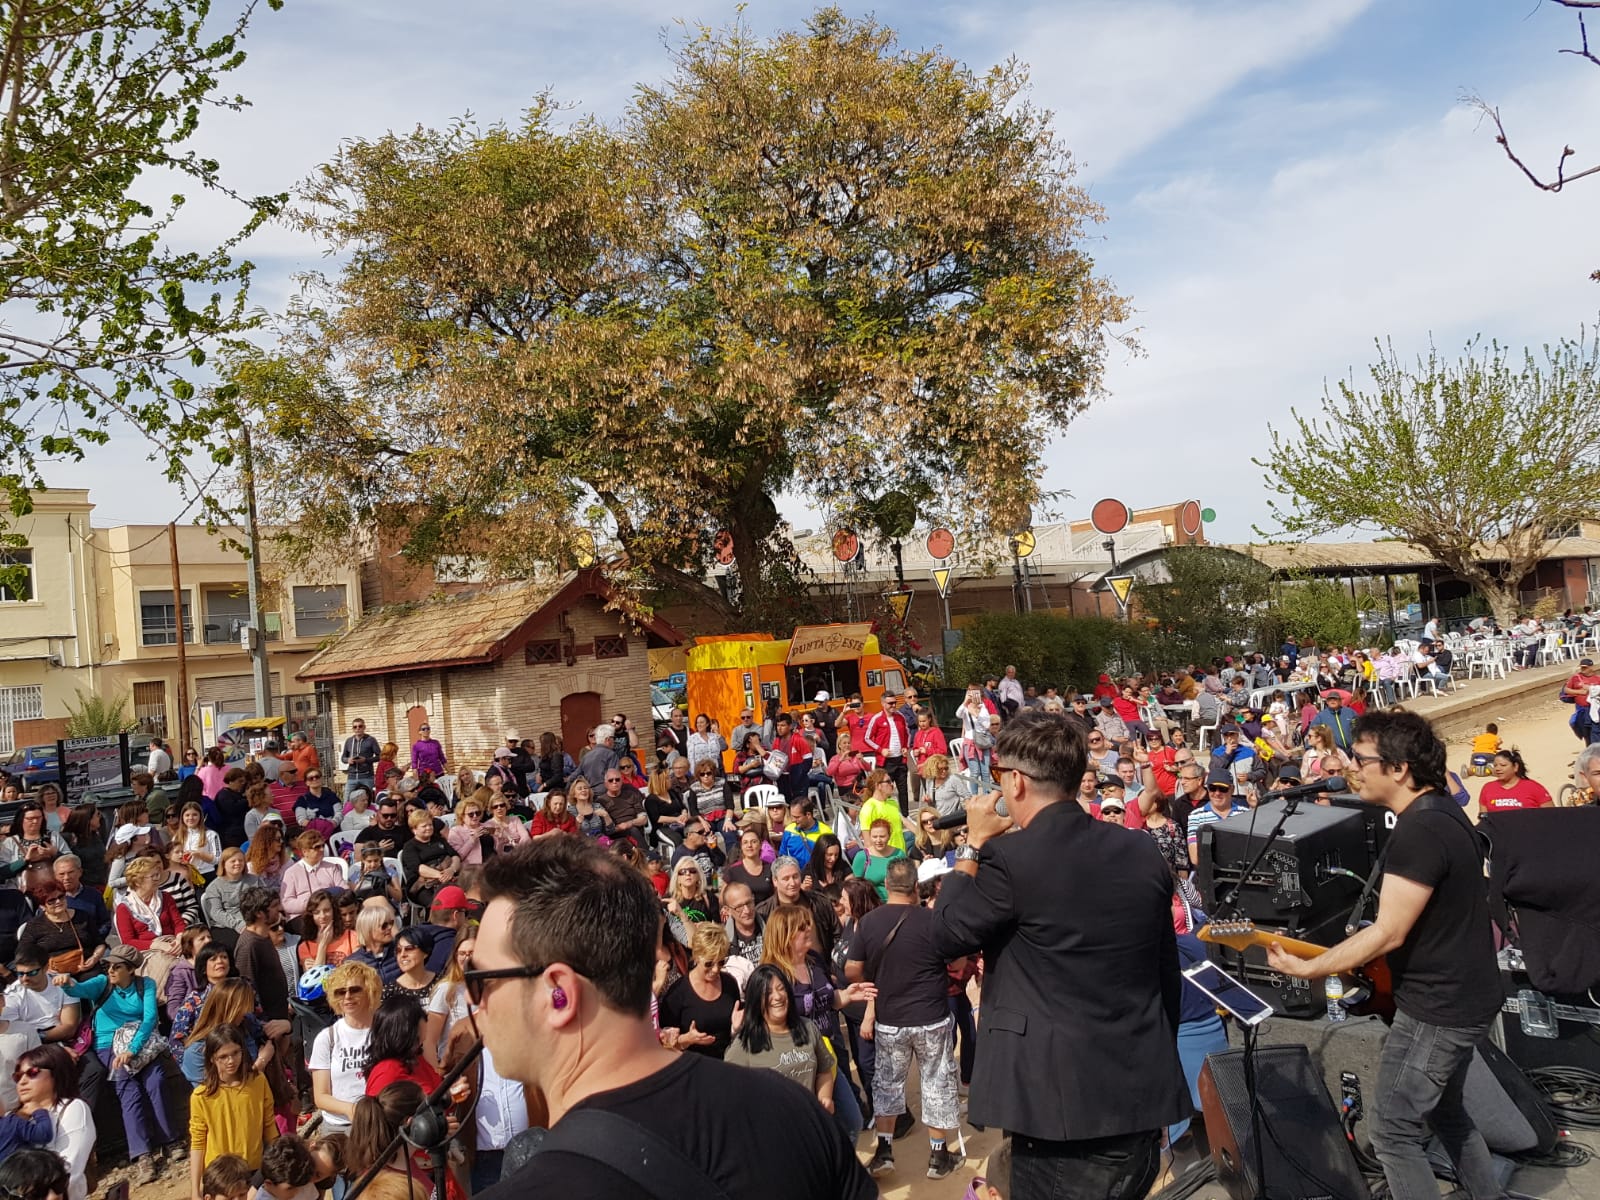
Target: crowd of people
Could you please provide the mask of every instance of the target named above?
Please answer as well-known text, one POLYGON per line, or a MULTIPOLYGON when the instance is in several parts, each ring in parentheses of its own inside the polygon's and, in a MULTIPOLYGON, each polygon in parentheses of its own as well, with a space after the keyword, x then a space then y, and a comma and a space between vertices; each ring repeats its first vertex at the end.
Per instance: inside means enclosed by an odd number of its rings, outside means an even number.
MULTIPOLYGON (((338 755, 347 777, 336 790, 306 738, 230 765, 220 749, 151 763, 113 816, 87 804, 71 809, 51 784, 20 805, 0 849, 0 942, 11 945, 3 1021, 38 1041, 17 1062, 15 1112, 0 1120, 0 1159, 48 1149, 65 1172, 69 1200, 85 1196, 97 1122, 116 1108, 138 1182, 182 1168, 194 1199, 230 1196, 255 1182, 279 1200, 306 1200, 370 1172, 380 1193, 398 1180, 417 1198, 432 1194, 437 1167, 457 1198, 495 1185, 512 1138, 553 1115, 487 1052, 444 1098, 456 1136, 448 1153, 392 1152, 391 1138, 473 1045, 484 984, 473 984, 486 871, 550 846, 586 846, 647 887, 660 917, 651 935, 650 1030, 661 1051, 771 1072, 802 1085, 844 1145, 872 1133, 871 1176, 896 1172, 895 1145, 921 1120, 929 1140, 928 1176, 941 1179, 962 1164, 961 1128, 980 1051, 974 1015, 986 960, 932 923, 943 886, 973 851, 955 813, 1005 781, 1001 737, 1023 715, 1054 716, 1080 736, 1087 755, 1072 806, 1094 822, 1144 831, 1164 863, 1179 953, 1198 962, 1197 831, 1294 784, 1352 773, 1357 720, 1385 703, 1383 656, 1289 645, 1273 664, 1264 653, 1143 678, 1102 676, 1087 694, 1021 684, 1014 669, 968 688, 948 734, 914 692, 885 695, 871 714, 852 696, 836 710, 824 692, 802 716, 746 709, 730 743, 703 717, 666 722, 647 749, 623 716, 594 730, 574 756, 552 733, 530 742, 511 729, 482 772, 451 766, 425 725, 407 760, 355 722, 338 755), (911 1114, 906 1080, 917 1061, 921 1109, 911 1114)), ((1493 740, 1486 808, 1534 807, 1549 801, 1515 752, 1493 740)), ((1203 1055, 1227 1043, 1213 1010, 1186 1001, 1177 1033, 1192 1105, 1203 1055)), ((1184 1137, 1191 1109, 1163 1121, 1168 1144, 1184 1137)), ((1585 659, 1567 691, 1588 699, 1585 659)), ((1600 780, 1600 746, 1578 763, 1600 780)))

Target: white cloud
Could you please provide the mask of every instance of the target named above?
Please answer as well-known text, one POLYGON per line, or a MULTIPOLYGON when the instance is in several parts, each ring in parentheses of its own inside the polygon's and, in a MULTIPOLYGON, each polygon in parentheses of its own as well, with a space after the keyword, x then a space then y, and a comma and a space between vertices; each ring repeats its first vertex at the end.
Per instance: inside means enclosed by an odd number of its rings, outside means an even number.
MULTIPOLYGON (((1236 0, 1189 3, 1178 0, 1136 4, 1118 0, 1095 0, 1064 5, 1039 5, 996 26, 994 11, 975 5, 959 23, 964 36, 986 47, 995 46, 994 30, 1001 29, 1005 41, 994 57, 1014 53, 1033 66, 1034 99, 1054 112, 1057 130, 1090 179, 1102 180, 1142 150, 1203 114, 1244 81, 1264 72, 1281 71, 1318 52, 1372 4, 1372 0, 1328 0, 1324 3, 1284 5, 1273 0, 1236 0)), ((969 53, 971 62, 981 63, 984 55, 969 53)))

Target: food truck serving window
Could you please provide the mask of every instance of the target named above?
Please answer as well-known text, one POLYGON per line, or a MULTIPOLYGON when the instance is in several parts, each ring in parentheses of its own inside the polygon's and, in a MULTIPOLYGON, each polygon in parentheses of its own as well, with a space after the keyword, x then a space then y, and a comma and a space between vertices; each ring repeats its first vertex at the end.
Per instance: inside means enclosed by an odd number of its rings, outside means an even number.
POLYGON ((861 689, 859 660, 843 660, 832 662, 815 663, 787 668, 785 681, 789 704, 794 705, 809 705, 818 691, 825 691, 836 700, 861 689))

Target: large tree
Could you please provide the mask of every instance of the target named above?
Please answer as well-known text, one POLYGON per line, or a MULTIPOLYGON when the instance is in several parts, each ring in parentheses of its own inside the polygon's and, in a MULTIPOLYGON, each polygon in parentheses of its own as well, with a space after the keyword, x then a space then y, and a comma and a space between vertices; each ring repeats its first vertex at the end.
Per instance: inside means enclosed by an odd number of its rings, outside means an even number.
POLYGON ((1270 505, 1281 536, 1305 539, 1352 527, 1400 538, 1421 546, 1483 595, 1502 624, 1516 616, 1520 582, 1544 556, 1547 541, 1600 512, 1600 343, 1565 339, 1539 354, 1472 342, 1457 362, 1446 362, 1435 350, 1412 364, 1382 343, 1366 389, 1342 380, 1314 416, 1292 410, 1289 428, 1271 431, 1271 452, 1258 463, 1281 500, 1270 505))
POLYGON ((568 556, 580 530, 617 540, 641 586, 666 586, 730 620, 782 628, 799 583, 776 498, 788 493, 835 512, 864 513, 891 490, 978 541, 1023 523, 1039 492, 1043 446, 1098 393, 1109 328, 1127 317, 1124 301, 1097 275, 1080 242, 1099 211, 1077 186, 1046 115, 1025 103, 1025 72, 1012 62, 980 75, 937 52, 902 50, 883 26, 823 10, 803 30, 757 40, 743 28, 694 33, 674 51, 676 72, 662 86, 642 88, 618 125, 560 125, 553 102, 538 103, 517 129, 421 131, 348 145, 306 188, 304 221, 348 260, 336 277, 314 281, 291 351, 318 379, 267 423, 282 501, 325 537, 388 521, 421 559, 470 551, 510 571, 568 556), (726 594, 703 583, 718 530, 731 533, 738 587, 726 594))
POLYGON ((1138 579, 1133 588, 1131 602, 1135 619, 1143 619, 1149 627, 1150 663, 1165 669, 1179 664, 1208 663, 1217 656, 1253 647, 1258 617, 1271 592, 1271 574, 1251 559, 1217 546, 1177 546, 1166 552, 1149 576, 1138 579))
POLYGON ((207 445, 217 414, 191 380, 210 348, 256 323, 245 302, 250 263, 233 260, 231 248, 288 200, 286 196, 243 199, 240 232, 217 250, 179 250, 166 242, 188 189, 224 189, 218 163, 185 148, 207 105, 237 108, 245 101, 220 91, 225 77, 245 61, 240 42, 257 0, 219 22, 208 0, 18 0, 0 5, 0 517, 29 511, 28 491, 42 486, 41 460, 82 457, 87 445, 106 443, 118 421, 143 435, 166 478, 195 485, 187 452, 207 445))

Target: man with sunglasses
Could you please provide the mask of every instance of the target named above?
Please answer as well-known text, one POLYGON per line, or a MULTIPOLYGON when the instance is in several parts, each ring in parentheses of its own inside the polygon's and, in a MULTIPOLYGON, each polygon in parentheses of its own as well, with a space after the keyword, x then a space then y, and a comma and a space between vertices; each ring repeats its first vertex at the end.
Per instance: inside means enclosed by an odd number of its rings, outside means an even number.
POLYGON ((1483 876, 1483 849, 1476 832, 1450 793, 1445 747, 1425 718, 1413 713, 1377 712, 1359 717, 1353 729, 1352 780, 1363 801, 1385 807, 1396 816, 1385 854, 1376 921, 1335 947, 1307 960, 1269 946, 1271 968, 1297 978, 1319 979, 1353 970, 1387 954, 1397 1014, 1380 1055, 1371 1138, 1394 1200, 1437 1197, 1437 1186, 1425 1147, 1431 1133, 1450 1155, 1461 1191, 1477 1200, 1505 1195, 1485 1142, 1463 1104, 1463 1088, 1475 1052, 1504 1000, 1483 876))
POLYGON ((519 1200, 526 1196, 603 1196, 613 1200, 722 1194, 768 1200, 865 1199, 878 1193, 844 1135, 814 1097, 774 1072, 744 1069, 702 1055, 678 1054, 661 1046, 650 1018, 651 996, 660 918, 659 899, 645 876, 583 838, 553 837, 531 842, 485 863, 482 884, 486 907, 465 981, 476 1027, 500 1074, 545 1099, 551 1124, 537 1155, 482 1194, 485 1200, 519 1200), (773 1130, 783 1130, 782 1151, 773 1158, 773 1130))
POLYGON ((26 946, 18 951, 14 964, 14 981, 6 988, 0 1021, 32 1028, 44 1044, 61 1044, 78 1064, 78 1092, 92 1110, 98 1102, 106 1074, 104 1066, 93 1052, 73 1053, 73 1045, 79 1033, 82 1008, 79 999, 52 982, 44 955, 26 946))
POLYGON ((400 851, 411 838, 409 826, 400 819, 400 803, 397 798, 385 796, 378 802, 376 819, 356 837, 356 847, 372 844, 377 845, 386 857, 398 857, 400 851))
POLYGON ((971 1122, 1003 1129, 1012 1138, 1011 1200, 1067 1195, 1141 1200, 1159 1172, 1160 1129, 1187 1117, 1192 1107, 1176 1046, 1183 984, 1171 911, 1173 876, 1153 839, 1093 818, 1073 801, 1086 768, 1084 735, 1061 714, 1023 711, 1004 724, 997 740, 995 774, 1002 790, 967 801, 968 845, 956 851, 956 868, 945 876, 935 909, 938 950, 947 961, 983 950, 986 963, 980 1041, 968 1102, 971 1122))
POLYGON ((1225 769, 1215 769, 1207 779, 1205 788, 1207 804, 1188 813, 1186 824, 1188 853, 1192 864, 1199 865, 1199 831, 1202 826, 1222 820, 1237 813, 1248 811, 1249 805, 1235 796, 1235 785, 1233 776, 1225 769))

